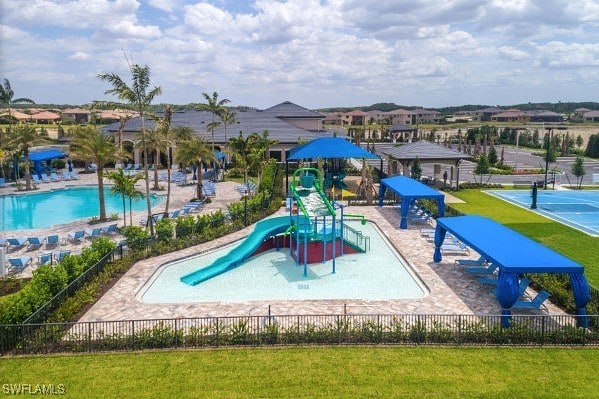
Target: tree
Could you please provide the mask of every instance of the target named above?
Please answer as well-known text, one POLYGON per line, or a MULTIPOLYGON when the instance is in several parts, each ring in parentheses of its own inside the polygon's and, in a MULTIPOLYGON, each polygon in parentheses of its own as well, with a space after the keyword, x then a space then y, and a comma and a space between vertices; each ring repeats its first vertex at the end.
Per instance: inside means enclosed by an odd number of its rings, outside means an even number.
POLYGON ((489 148, 488 160, 490 165, 493 166, 498 162, 498 157, 497 152, 494 145, 489 148))
POLYGON ((129 66, 132 77, 130 86, 119 76, 113 73, 106 73, 97 75, 100 79, 109 83, 113 89, 106 90, 105 94, 115 95, 120 99, 128 102, 135 107, 139 114, 141 125, 141 132, 144 163, 145 190, 147 209, 147 217, 150 222, 150 234, 154 236, 154 229, 152 221, 152 213, 150 195, 148 165, 147 161, 148 157, 145 134, 144 115, 146 109, 157 95, 161 94, 161 89, 158 85, 151 89, 150 70, 148 66, 141 66, 134 64, 129 66))
POLYGON ((576 146, 579 151, 581 149, 583 144, 584 144, 584 140, 580 134, 576 136, 576 146))
POLYGON ((121 195, 123 204, 123 216, 124 226, 126 226, 126 216, 125 197, 129 198, 129 207, 130 225, 133 225, 132 216, 132 199, 134 198, 143 197, 143 193, 135 189, 137 181, 141 180, 143 176, 137 175, 126 175, 121 167, 115 171, 108 172, 105 176, 114 183, 113 184, 110 191, 114 194, 121 195))
POLYGON ((154 181, 153 190, 159 190, 158 179, 158 165, 159 161, 158 159, 159 153, 167 150, 168 146, 164 134, 160 131, 158 126, 156 126, 156 129, 150 129, 146 131, 145 141, 147 150, 153 154, 154 166, 154 181))
POLYGON ((422 174, 422 170, 421 163, 419 157, 416 157, 412 163, 410 172, 411 178, 418 180, 421 178, 422 174))
MULTIPOLYGON (((218 94, 215 90, 212 95, 212 97, 206 93, 202 93, 202 94, 206 101, 206 103, 198 105, 198 109, 202 111, 206 111, 212 113, 212 123, 215 123, 215 117, 220 115, 225 110, 225 106, 223 106, 231 101, 227 99, 218 100, 218 94)), ((213 152, 215 147, 214 140, 214 129, 212 129, 212 150, 213 152)))
POLYGON ((197 169, 197 192, 196 199, 202 199, 203 197, 202 170, 201 172, 202 162, 210 162, 217 161, 213 151, 206 144, 203 137, 193 137, 180 143, 177 148, 176 155, 178 162, 195 165, 197 169))
POLYGON ((599 157, 599 134, 594 134, 589 137, 587 144, 587 146, 585 151, 585 155, 588 157, 592 157, 594 158, 599 157))
POLYGON ((107 163, 119 160, 120 154, 111 136, 106 136, 99 130, 90 126, 86 126, 78 128, 70 144, 70 154, 71 158, 80 160, 91 161, 97 165, 97 176, 100 214, 98 218, 102 221, 107 220, 106 216, 104 192, 104 168, 107 163))
POLYGON ((244 137, 242 132, 240 130, 238 137, 234 137, 229 140, 230 146, 230 151, 232 152, 235 165, 242 168, 244 173, 244 183, 248 184, 247 183, 247 178, 248 168, 250 161, 251 143, 253 139, 252 135, 244 137))
POLYGON ((584 157, 578 155, 575 162, 572 166, 572 174, 577 177, 577 189, 579 189, 580 190, 582 186, 582 182, 583 178, 586 173, 584 166, 584 157))
POLYGON ((48 136, 36 130, 35 127, 29 124, 21 124, 15 128, 11 133, 9 130, 8 140, 6 144, 8 148, 12 149, 15 154, 22 153, 24 157, 25 177, 26 185, 25 189, 28 191, 32 189, 30 172, 29 151, 31 147, 39 145, 45 144, 51 141, 48 136))
POLYGON ((222 123, 223 121, 224 131, 224 138, 225 146, 224 153, 227 154, 227 147, 226 147, 228 143, 227 132, 227 126, 229 126, 236 122, 236 113, 225 108, 221 113, 220 116, 222 123))
POLYGON ((5 78, 2 86, 0 86, 0 104, 6 104, 8 111, 8 118, 9 122, 8 133, 10 134, 12 127, 12 123, 13 117, 11 111, 11 105, 15 103, 24 103, 35 104, 35 102, 28 98, 18 98, 14 99, 14 91, 13 91, 9 80, 5 78))
POLYGON ((488 157, 484 154, 480 154, 479 158, 478 159, 477 164, 474 170, 474 174, 476 174, 480 175, 480 183, 482 184, 483 175, 489 173, 490 166, 488 157))

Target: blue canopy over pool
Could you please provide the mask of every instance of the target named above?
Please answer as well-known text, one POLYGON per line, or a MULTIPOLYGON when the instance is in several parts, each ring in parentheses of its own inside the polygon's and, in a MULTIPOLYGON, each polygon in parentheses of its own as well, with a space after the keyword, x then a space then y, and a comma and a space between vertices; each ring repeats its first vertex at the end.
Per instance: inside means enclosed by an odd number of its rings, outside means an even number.
POLYGON ((565 273, 569 274, 578 312, 581 317, 577 320, 580 326, 588 327, 585 308, 590 298, 589 286, 584 274, 584 267, 568 258, 517 232, 490 219, 475 215, 441 218, 437 219, 437 224, 435 236, 435 245, 434 262, 440 262, 442 257, 440 248, 448 231, 460 240, 473 249, 490 262, 497 265, 499 269, 498 282, 496 296, 503 309, 501 314, 506 316, 503 326, 509 325, 510 308, 514 305, 518 298, 518 278, 520 273, 565 273))
POLYGON ((35 152, 30 153, 28 157, 30 161, 34 162, 34 168, 38 176, 42 172, 41 161, 47 161, 58 158, 63 158, 68 155, 62 151, 54 149, 50 149, 46 150, 35 152))
POLYGON ((404 176, 396 176, 387 178, 381 180, 379 196, 379 206, 383 206, 383 199, 387 188, 391 190, 401 197, 401 216, 400 229, 407 229, 407 217, 411 202, 419 198, 430 199, 434 199, 437 204, 439 216, 444 216, 444 195, 438 191, 414 179, 404 176))
POLYGON ((313 159, 319 158, 326 159, 345 159, 349 158, 364 159, 380 159, 380 157, 342 138, 334 137, 321 137, 313 140, 309 142, 293 148, 290 151, 290 156, 286 159, 290 160, 313 159))

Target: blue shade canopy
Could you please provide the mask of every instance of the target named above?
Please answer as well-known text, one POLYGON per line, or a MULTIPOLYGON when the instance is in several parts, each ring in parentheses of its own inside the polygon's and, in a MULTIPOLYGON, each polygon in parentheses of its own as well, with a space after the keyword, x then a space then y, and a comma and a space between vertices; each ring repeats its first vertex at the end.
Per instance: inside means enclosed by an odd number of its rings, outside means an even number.
POLYGON ((60 150, 50 149, 51 150, 47 150, 31 153, 30 153, 28 157, 30 161, 44 161, 53 159, 58 158, 62 158, 66 157, 66 154, 60 150))
POLYGON ((438 211, 440 216, 444 216, 444 195, 438 191, 414 179, 404 176, 396 176, 388 178, 382 179, 379 192, 379 206, 383 206, 383 199, 388 188, 401 198, 401 217, 400 228, 407 229, 407 217, 410 205, 415 199, 433 199, 437 202, 438 211))
POLYGON ((435 246, 434 261, 439 263, 442 259, 440 248, 447 232, 451 232, 455 237, 476 251, 488 261, 498 266, 499 270, 496 297, 503 309, 501 314, 506 317, 502 322, 502 326, 509 326, 510 309, 518 299, 518 278, 521 273, 564 273, 569 274, 579 317, 578 324, 583 327, 588 326, 585 307, 590 298, 588 282, 584 276, 584 267, 570 259, 519 233, 490 219, 476 215, 438 218, 435 236, 435 246))
POLYGON ((380 157, 358 146, 357 146, 342 138, 334 137, 321 137, 304 144, 296 147, 290 150, 290 156, 286 159, 290 160, 311 159, 321 158, 324 159, 336 159, 355 158, 360 159, 364 158, 369 159, 380 159, 380 157))

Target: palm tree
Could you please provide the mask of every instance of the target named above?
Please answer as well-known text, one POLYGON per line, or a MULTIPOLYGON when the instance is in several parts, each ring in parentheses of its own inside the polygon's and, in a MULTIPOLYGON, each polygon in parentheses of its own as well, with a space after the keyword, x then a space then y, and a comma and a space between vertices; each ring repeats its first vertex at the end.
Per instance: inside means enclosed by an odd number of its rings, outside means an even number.
MULTIPOLYGON (((202 93, 203 97, 205 98, 206 102, 205 104, 201 104, 198 106, 198 110, 210 112, 212 115, 212 124, 216 123, 215 122, 215 116, 220 116, 222 112, 226 109, 224 105, 231 101, 227 99, 218 100, 218 93, 214 92, 211 97, 206 93, 202 93)), ((215 147, 214 140, 214 129, 212 129, 212 150, 213 152, 215 147)))
MULTIPOLYGON (((230 125, 234 124, 236 121, 236 113, 225 108, 221 113, 220 115, 219 115, 223 124, 224 128, 224 138, 225 146, 224 150, 225 156, 227 153, 227 146, 228 142, 227 133, 227 126, 230 125)), ((228 159, 225 161, 228 162, 228 159)))
POLYGON ((12 133, 10 131, 7 143, 7 147, 13 149, 13 153, 23 153, 24 158, 26 189, 28 192, 32 188, 31 183, 29 159, 29 149, 34 146, 45 144, 51 141, 45 131, 37 131, 31 124, 23 124, 16 127, 12 133))
POLYGON ((170 128, 170 120, 168 121, 164 121, 159 124, 159 128, 162 133, 163 134, 168 147, 166 151, 167 159, 167 195, 165 207, 165 214, 168 216, 171 190, 171 170, 172 166, 171 151, 172 148, 176 147, 177 143, 191 139, 193 136, 193 130, 189 127, 182 126, 170 128))
POLYGON ((14 92, 11 87, 9 80, 5 78, 4 83, 0 88, 0 104, 6 104, 8 109, 8 118, 9 122, 8 133, 10 134, 12 126, 12 122, 13 118, 11 112, 11 104, 18 103, 24 103, 35 104, 35 102, 28 98, 18 98, 14 99, 14 92))
MULTIPOLYGON (((158 126, 156 126, 156 129, 151 129, 146 131, 145 141, 147 150, 153 153, 154 165, 154 184, 152 188, 155 190, 159 190, 158 179, 158 161, 159 153, 167 150, 168 146, 164 136, 163 132, 160 131, 158 126)), ((143 139, 141 139, 140 144, 143 143, 143 139)))
POLYGON ((129 207, 130 225, 133 225, 132 218, 132 198, 143 198, 143 193, 135 189, 136 183, 143 178, 141 175, 126 175, 121 167, 116 170, 106 173, 106 177, 114 183, 110 190, 112 194, 121 195, 123 206, 123 219, 125 227, 126 225, 126 214, 125 197, 129 198, 129 207))
MULTIPOLYGON (((112 85, 112 89, 106 90, 104 94, 109 94, 116 95, 119 99, 124 100, 135 106, 140 118, 141 123, 142 149, 143 147, 144 165, 145 190, 147 209, 147 217, 149 221, 152 221, 152 213, 150 195, 148 165, 148 158, 145 133, 144 114, 146 109, 157 95, 161 94, 161 88, 157 86, 149 90, 150 84, 150 70, 148 66, 141 66, 134 64, 129 67, 132 77, 131 87, 123 81, 121 77, 116 74, 99 74, 98 77, 112 85)), ((154 233, 153 224, 150 222, 150 233, 153 237, 154 233)))
POLYGON ((216 162, 216 158, 213 151, 207 146, 203 138, 204 137, 195 137, 182 142, 178 145, 176 155, 178 162, 195 165, 198 171, 197 195, 195 196, 198 200, 203 198, 202 186, 203 188, 202 179, 202 174, 201 170, 202 162, 216 162))
POLYGON ((234 137, 229 140, 230 145, 229 150, 233 155, 233 160, 235 164, 242 167, 244 172, 244 183, 248 184, 247 183, 247 176, 248 166, 250 162, 250 157, 253 137, 254 136, 250 135, 244 138, 242 133, 240 130, 238 137, 234 137))
POLYGON ((107 163, 119 160, 120 154, 110 135, 106 136, 99 130, 89 126, 85 127, 80 127, 75 133, 70 146, 70 156, 75 159, 94 162, 97 166, 97 178, 98 184, 100 213, 99 220, 106 220, 106 215, 104 193, 104 167, 107 163))

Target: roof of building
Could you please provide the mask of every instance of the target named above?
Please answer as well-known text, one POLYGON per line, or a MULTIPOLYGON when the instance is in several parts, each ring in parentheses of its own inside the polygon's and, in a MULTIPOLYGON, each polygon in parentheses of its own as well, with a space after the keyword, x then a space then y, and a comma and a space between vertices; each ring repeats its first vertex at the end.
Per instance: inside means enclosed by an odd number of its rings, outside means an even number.
POLYGON ((399 160, 413 160, 418 158, 422 161, 462 160, 465 159, 471 159, 471 156, 441 145, 435 144, 425 140, 415 142, 393 147, 379 147, 378 153, 389 155, 393 158, 399 160))
POLYGON ((263 110, 262 112, 268 113, 273 115, 279 118, 311 118, 322 119, 326 116, 316 111, 313 111, 288 101, 285 101, 281 103, 268 108, 263 110))
POLYGON ((32 120, 33 119, 42 120, 49 120, 60 119, 60 115, 57 114, 49 111, 42 111, 31 115, 32 120))

